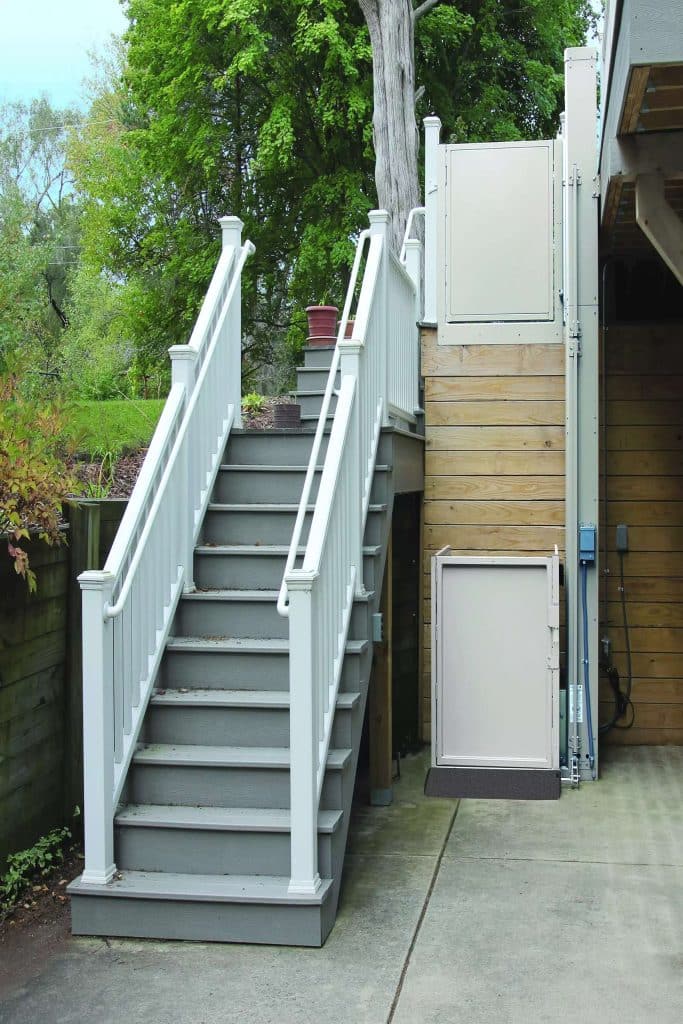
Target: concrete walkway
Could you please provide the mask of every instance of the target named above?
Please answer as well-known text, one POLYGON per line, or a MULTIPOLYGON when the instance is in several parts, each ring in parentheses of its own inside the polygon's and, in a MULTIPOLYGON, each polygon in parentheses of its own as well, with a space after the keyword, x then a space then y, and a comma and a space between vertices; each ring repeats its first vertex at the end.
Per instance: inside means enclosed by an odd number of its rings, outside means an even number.
POLYGON ((129 941, 70 939, 36 977, 0 997, 1 1024, 112 1024, 130 1020, 158 1024, 304 1024, 326 1021, 336 1024, 540 1024, 571 1015, 601 1023, 679 1022, 683 1016, 683 748, 637 748, 612 752, 605 760, 603 780, 552 803, 463 802, 456 817, 456 804, 422 797, 425 757, 408 759, 391 809, 359 808, 353 826, 341 912, 323 950, 129 941))

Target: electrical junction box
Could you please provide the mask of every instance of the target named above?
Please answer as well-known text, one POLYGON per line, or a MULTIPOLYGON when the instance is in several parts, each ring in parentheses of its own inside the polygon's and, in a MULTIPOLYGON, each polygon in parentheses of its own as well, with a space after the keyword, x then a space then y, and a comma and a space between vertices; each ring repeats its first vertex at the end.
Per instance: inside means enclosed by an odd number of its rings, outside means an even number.
POLYGON ((455 557, 446 548, 432 559, 432 767, 426 788, 427 795, 486 796, 521 798, 554 798, 559 796, 559 560, 557 554, 547 557, 455 557))
POLYGON ((579 528, 579 561, 587 564, 591 564, 595 562, 596 552, 596 527, 591 524, 581 524, 579 528))

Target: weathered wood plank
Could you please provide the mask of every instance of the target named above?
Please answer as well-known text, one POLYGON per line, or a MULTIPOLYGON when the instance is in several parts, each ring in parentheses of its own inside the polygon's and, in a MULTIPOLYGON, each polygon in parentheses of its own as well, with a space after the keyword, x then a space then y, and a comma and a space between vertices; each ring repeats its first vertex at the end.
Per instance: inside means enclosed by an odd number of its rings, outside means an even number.
POLYGON ((479 451, 427 451, 425 457, 425 473, 429 476, 481 475, 514 476, 534 475, 541 476, 564 476, 565 459, 563 451, 479 451))
POLYGON ((428 428, 426 432, 426 450, 465 451, 487 450, 492 451, 564 451, 565 433, 563 426, 515 426, 511 427, 491 426, 442 426, 428 428))
POLYGON ((507 376, 564 375, 564 347, 558 344, 439 346, 434 339, 426 339, 422 347, 422 373, 425 378, 436 376, 487 376, 502 377, 507 376))
MULTIPOLYGON (((655 501, 651 500, 639 501, 615 501, 610 499, 607 504, 607 521, 609 526, 613 528, 619 523, 626 523, 630 526, 677 526, 683 523, 683 501, 655 501)), ((610 543, 614 542, 613 531, 610 543)))
MULTIPOLYGON (((533 401, 546 400, 564 402, 564 380, 562 376, 508 376, 504 377, 488 376, 448 376, 444 377, 428 377, 425 381, 425 399, 428 404, 445 401, 468 401, 511 400, 533 401)), ((622 397, 641 397, 626 395, 622 397)))
POLYGON ((679 428, 683 423, 683 406, 680 400, 654 400, 650 398, 646 400, 632 401, 613 400, 607 402, 606 415, 606 422, 612 427, 621 425, 642 426, 673 425, 679 428))
POLYGON ((606 432, 608 452, 622 451, 639 452, 656 450, 683 451, 683 430, 680 426, 670 425, 653 425, 649 426, 635 425, 622 425, 612 426, 608 424, 606 432))
POLYGON ((447 544, 475 552, 482 550, 495 550, 501 553, 535 550, 539 552, 551 552, 554 545, 562 543, 564 536, 563 528, 547 526, 478 526, 426 526, 424 533, 426 546, 438 549, 447 544))
MULTIPOLYGON (((683 627, 683 581, 678 581, 681 601, 667 603, 628 601, 627 606, 627 619, 630 626, 635 627, 683 627)), ((607 605, 607 625, 611 631, 611 627, 620 627, 623 621, 622 616, 622 606, 620 601, 609 601, 607 605)))
MULTIPOLYGON (((539 401, 444 401, 428 403, 425 410, 426 429, 429 434, 433 427, 444 426, 474 425, 487 426, 533 426, 564 425, 564 403, 557 401, 539 401)), ((621 403, 629 406, 634 403, 621 403)))
POLYGON ((608 402, 614 400, 647 400, 651 401, 676 400, 683 394, 683 374, 636 374, 632 375, 607 375, 606 389, 608 402))
POLYGON ((464 476, 442 477, 425 478, 425 496, 427 500, 447 500, 451 499, 466 500, 481 500, 488 499, 496 501, 530 501, 535 499, 552 501, 564 498, 564 482, 562 478, 553 476, 548 477, 526 476, 519 477, 503 476, 464 476))
POLYGON ((557 526, 565 524, 565 506, 562 500, 549 501, 545 500, 530 501, 468 500, 461 501, 431 500, 425 505, 425 523, 429 525, 519 525, 557 526))
POLYGON ((645 495, 650 503, 655 503, 662 501, 683 501, 683 476, 650 476, 646 477, 632 476, 610 477, 608 484, 608 494, 610 503, 616 501, 642 500, 645 495))
MULTIPOLYGON (((683 653, 683 628, 649 626, 645 627, 633 626, 629 622, 629 635, 632 653, 683 653)), ((625 632, 623 628, 616 626, 610 626, 609 635, 615 653, 624 653, 626 649, 625 632)))
MULTIPOLYGON (((653 450, 649 451, 612 451, 607 454, 606 466, 609 477, 628 476, 636 476, 641 477, 653 475, 667 476, 671 475, 675 476, 680 474, 683 468, 683 461, 680 450, 653 450)), ((645 491, 643 497, 648 496, 645 491)), ((601 461, 601 470, 604 468, 601 461)))

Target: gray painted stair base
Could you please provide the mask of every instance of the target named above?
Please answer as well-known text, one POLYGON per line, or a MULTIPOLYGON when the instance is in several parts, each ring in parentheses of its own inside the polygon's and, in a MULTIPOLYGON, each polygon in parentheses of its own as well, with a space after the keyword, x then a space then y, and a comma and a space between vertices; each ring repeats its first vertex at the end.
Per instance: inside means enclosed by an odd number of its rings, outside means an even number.
MULTIPOLYGON (((276 601, 313 439, 312 429, 233 432, 230 438, 195 553, 196 592, 182 597, 115 820, 116 879, 107 886, 86 885, 80 879, 71 885, 73 932, 87 934, 321 946, 334 922, 372 657, 370 623, 381 585, 393 494, 393 441, 382 436, 365 538, 364 569, 368 597, 354 604, 318 818, 319 892, 310 897, 290 896, 289 685, 288 622, 277 614, 276 601)), ((298 377, 307 416, 317 419, 332 349, 309 349, 298 377)))

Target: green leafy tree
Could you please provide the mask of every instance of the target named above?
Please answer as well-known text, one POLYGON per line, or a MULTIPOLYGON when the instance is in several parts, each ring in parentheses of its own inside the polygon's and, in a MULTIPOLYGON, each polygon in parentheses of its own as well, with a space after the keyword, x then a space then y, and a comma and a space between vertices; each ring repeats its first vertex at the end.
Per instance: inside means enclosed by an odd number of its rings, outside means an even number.
POLYGON ((65 123, 77 123, 80 117, 75 111, 54 109, 44 97, 26 105, 21 103, 5 104, 0 110, 0 366, 18 373, 33 384, 58 372, 61 340, 69 322, 69 282, 71 269, 78 261, 79 212, 65 158, 66 140, 65 123))
MULTIPOLYGON (((245 274, 244 320, 247 369, 274 362, 276 348, 302 340, 301 307, 324 296, 342 300, 356 235, 377 200, 375 182, 382 153, 373 151, 373 48, 377 73, 377 42, 364 18, 373 4, 323 0, 163 0, 130 0, 124 5, 131 22, 119 71, 95 100, 89 117, 98 124, 83 133, 72 158, 84 204, 83 257, 95 273, 104 270, 125 289, 120 312, 142 372, 148 372, 171 344, 186 340, 218 253, 217 217, 227 212, 239 214, 258 249, 245 274)), ((395 0, 410 22, 412 70, 402 128, 417 154, 417 120, 431 111, 442 116, 445 137, 460 141, 525 137, 554 133, 561 101, 563 48, 583 41, 589 13, 586 0, 441 0, 435 4, 395 0)), ((407 175, 410 206, 419 194, 417 156, 407 175)))

